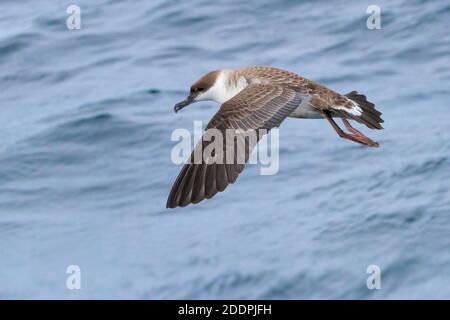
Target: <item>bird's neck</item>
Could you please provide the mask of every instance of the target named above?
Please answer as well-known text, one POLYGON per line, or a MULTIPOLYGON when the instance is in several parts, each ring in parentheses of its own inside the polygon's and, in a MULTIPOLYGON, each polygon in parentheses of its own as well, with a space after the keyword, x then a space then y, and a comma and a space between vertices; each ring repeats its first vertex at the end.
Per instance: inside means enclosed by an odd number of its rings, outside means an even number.
POLYGON ((222 70, 218 76, 214 85, 211 89, 211 100, 216 102, 222 104, 232 98, 245 88, 248 84, 246 78, 237 71, 233 70, 222 70))

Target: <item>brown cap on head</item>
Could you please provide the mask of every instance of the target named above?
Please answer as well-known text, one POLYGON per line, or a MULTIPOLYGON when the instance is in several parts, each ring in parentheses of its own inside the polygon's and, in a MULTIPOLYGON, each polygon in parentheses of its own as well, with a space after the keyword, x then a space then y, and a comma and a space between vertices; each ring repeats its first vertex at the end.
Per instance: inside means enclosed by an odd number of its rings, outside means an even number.
POLYGON ((205 92, 211 88, 214 84, 220 72, 220 71, 216 70, 208 73, 202 77, 193 84, 190 89, 190 93, 193 94, 199 93, 201 92, 205 92))
POLYGON ((174 107, 174 111, 177 112, 183 108, 196 101, 196 98, 203 93, 209 90, 215 83, 217 78, 221 71, 213 71, 208 73, 194 83, 191 87, 189 96, 184 100, 178 103, 174 107))

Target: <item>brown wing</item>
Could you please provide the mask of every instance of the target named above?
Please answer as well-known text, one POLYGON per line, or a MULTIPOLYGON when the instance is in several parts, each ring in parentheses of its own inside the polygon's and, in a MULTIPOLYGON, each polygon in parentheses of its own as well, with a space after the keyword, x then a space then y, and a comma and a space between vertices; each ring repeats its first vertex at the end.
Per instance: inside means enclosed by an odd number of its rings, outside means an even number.
MULTIPOLYGON (((244 167, 254 147, 262 136, 269 130, 280 125, 283 120, 300 104, 301 98, 294 90, 280 86, 257 84, 251 84, 237 95, 223 104, 219 110, 210 121, 201 140, 197 145, 188 161, 183 167, 174 184, 169 194, 166 206, 168 208, 183 207, 191 203, 198 203, 204 199, 213 197, 216 193, 224 190, 230 183, 234 183, 244 167), (202 151, 216 140, 206 138, 209 129, 217 129, 223 136, 221 155, 225 161, 213 161, 209 158, 204 159, 202 151), (232 158, 228 157, 228 152, 233 148, 232 158), (228 139, 230 132, 233 132, 233 139, 228 139), (253 132, 255 139, 248 137, 253 132)), ((217 155, 221 152, 213 154, 217 155)))
POLYGON ((240 73, 244 73, 250 81, 268 81, 272 84, 291 88, 297 92, 308 101, 310 105, 320 113, 328 113, 357 121, 372 129, 383 129, 381 123, 385 122, 381 119, 381 112, 376 109, 374 104, 367 100, 366 96, 353 91, 345 95, 341 95, 325 86, 289 71, 271 67, 263 66, 257 66, 253 67, 240 69, 240 73))

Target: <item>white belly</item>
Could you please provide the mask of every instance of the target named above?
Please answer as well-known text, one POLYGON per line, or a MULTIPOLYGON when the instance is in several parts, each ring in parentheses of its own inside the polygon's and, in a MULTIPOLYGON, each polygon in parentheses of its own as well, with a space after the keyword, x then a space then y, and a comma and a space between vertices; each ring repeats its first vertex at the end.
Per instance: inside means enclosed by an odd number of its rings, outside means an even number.
POLYGON ((312 119, 323 119, 323 115, 319 112, 316 111, 309 103, 309 99, 302 99, 301 103, 295 110, 290 113, 289 117, 301 118, 312 119))

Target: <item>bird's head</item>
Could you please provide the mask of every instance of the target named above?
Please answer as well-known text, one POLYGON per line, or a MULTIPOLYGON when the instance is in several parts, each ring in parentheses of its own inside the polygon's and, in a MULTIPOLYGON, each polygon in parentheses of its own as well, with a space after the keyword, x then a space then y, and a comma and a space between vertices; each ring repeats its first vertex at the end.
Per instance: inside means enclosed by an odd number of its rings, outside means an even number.
POLYGON ((195 102, 200 101, 212 100, 217 101, 217 96, 221 90, 219 85, 217 81, 221 73, 220 71, 212 71, 203 76, 193 84, 190 88, 190 93, 186 99, 178 103, 174 107, 174 111, 177 112, 187 106, 195 102))

